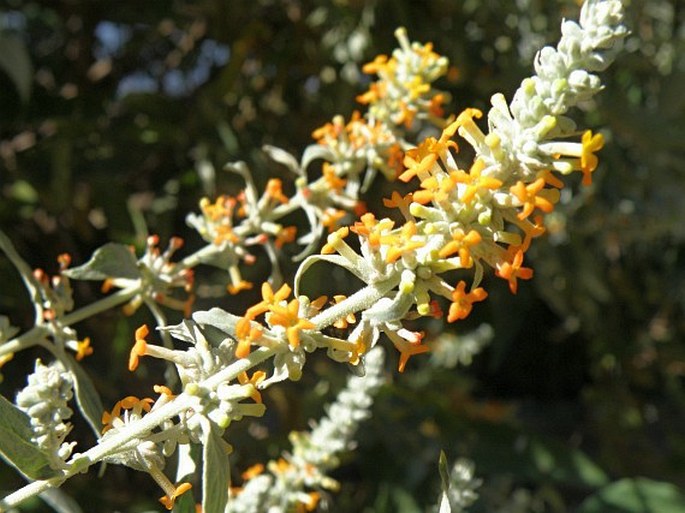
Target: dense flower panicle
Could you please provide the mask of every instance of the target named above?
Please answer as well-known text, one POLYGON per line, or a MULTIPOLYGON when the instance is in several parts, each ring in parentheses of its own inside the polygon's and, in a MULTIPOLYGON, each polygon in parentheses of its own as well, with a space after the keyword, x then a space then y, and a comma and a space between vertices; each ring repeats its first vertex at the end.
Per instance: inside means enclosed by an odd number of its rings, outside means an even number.
POLYGON ((16 405, 29 416, 31 426, 34 436, 32 440, 36 445, 48 455, 50 466, 54 469, 62 469, 66 467, 66 462, 77 442, 65 442, 66 437, 71 432, 72 426, 69 422, 65 422, 73 413, 66 403, 73 397, 73 380, 70 374, 59 361, 55 361, 48 365, 44 365, 40 360, 36 360, 34 372, 28 376, 28 385, 18 393, 16 399, 16 405))
POLYGON ((433 89, 431 84, 447 72, 448 60, 434 52, 432 44, 410 43, 405 29, 401 28, 394 32, 400 44, 400 48, 395 50, 390 58, 382 54, 362 68, 365 73, 374 73, 379 76, 379 80, 371 84, 370 89, 356 99, 362 103, 369 104, 369 111, 371 116, 384 122, 411 127, 415 118, 428 118, 440 125, 443 114, 442 105, 448 100, 446 95, 433 89))
POLYGON ((382 348, 377 348, 366 355, 366 374, 362 377, 350 376, 346 386, 338 395, 336 401, 326 409, 327 415, 320 420, 310 432, 293 432, 290 436, 292 450, 280 458, 265 465, 259 464, 254 465, 241 474, 244 481, 243 487, 233 489, 227 511, 233 513, 251 513, 257 511, 314 511, 322 496, 320 492, 337 489, 338 483, 326 475, 337 466, 342 452, 348 449, 361 423, 369 416, 374 396, 384 381, 382 377, 384 356, 382 348))
MULTIPOLYGON (((360 377, 353 377, 311 432, 292 434, 293 451, 281 458, 243 472, 244 488, 232 490, 228 511, 313 511, 338 484, 327 476, 369 410, 373 394, 381 384, 382 351, 374 347, 383 333, 398 351, 398 371, 403 372, 412 356, 430 351, 423 331, 415 331, 412 322, 421 317, 444 318, 449 322, 464 320, 488 295, 482 280, 490 270, 516 294, 520 280, 532 279, 534 271, 523 262, 533 239, 546 232, 545 219, 560 202, 561 175, 579 172, 583 185, 591 185, 604 135, 578 131, 565 112, 601 89, 601 82, 592 72, 602 70, 612 58, 606 50, 626 34, 619 0, 586 0, 579 24, 564 21, 559 47, 541 49, 536 60, 536 75, 524 80, 509 105, 500 93, 492 96, 486 130, 478 125, 483 112, 473 107, 445 120, 442 106, 448 97, 432 88, 432 82, 445 73, 448 61, 434 52, 431 44, 410 43, 403 28, 396 32, 401 48, 366 65, 364 70, 379 77, 358 100, 370 106, 366 114, 354 113, 347 123, 339 116, 313 133, 316 143, 308 147, 300 161, 278 148, 264 147, 271 158, 297 175, 292 195, 279 179, 270 179, 260 195, 244 162, 226 166, 243 177, 246 186, 239 194, 200 201, 200 214, 191 214, 186 220, 209 244, 177 263, 171 260, 184 241, 174 237, 162 252, 157 236, 148 237, 145 255, 130 262, 128 277, 108 278, 102 287, 129 288, 128 313, 145 303, 160 320, 159 304, 191 314, 194 265, 210 264, 228 271, 228 293, 235 294, 254 286, 241 275, 241 265, 255 263, 251 248, 259 245, 272 261, 272 277, 261 285, 261 299, 238 317, 218 308, 195 312, 176 326, 158 326, 166 343, 170 335, 189 346, 181 349, 149 342, 150 332, 146 324, 137 329, 127 366, 135 372, 143 355, 174 363, 182 391, 175 395, 167 386, 155 386, 157 399, 127 396, 102 414, 102 443, 109 444, 97 461, 121 464, 149 473, 165 492, 160 502, 171 511, 177 498, 191 488, 190 483, 173 484, 163 473, 166 460, 180 444, 218 441, 232 421, 265 414, 261 392, 275 382, 300 379, 307 353, 324 347, 331 359, 349 364, 360 377), (339 266, 365 284, 353 294, 312 299, 299 292, 303 274, 316 262, 339 266), (375 217, 358 199, 379 171, 389 178, 413 183, 416 189, 403 196, 395 191, 383 204, 398 210, 401 221, 375 217), (279 267, 280 252, 293 241, 306 247, 295 259, 304 259, 292 286, 283 283, 279 267), (418 120, 426 120, 443 129, 440 134, 412 145, 404 139, 407 131, 417 133, 418 120), (298 238, 296 227, 282 225, 281 220, 301 208, 312 230, 298 238), (460 162, 457 135, 474 148, 474 162, 460 162), (321 160, 321 177, 308 181, 308 167, 321 160), (340 225, 352 210, 360 218, 350 226, 340 225), (314 254, 325 231, 329 231, 320 254, 314 254), (183 288, 185 299, 174 297, 183 288)), ((17 403, 30 417, 36 444, 51 454, 51 466, 66 472, 73 444, 65 443, 72 376, 57 364, 47 367, 38 362, 28 385, 17 397, 17 403)), ((89 338, 80 339, 62 318, 73 306, 67 273, 52 281, 40 270, 30 278, 40 301, 37 323, 63 348, 71 348, 79 361, 93 352, 89 338)), ((453 472, 467 494, 444 498, 463 507, 473 501, 477 484, 470 467, 461 463, 453 472)), ((455 361, 468 361, 475 350, 460 351, 455 361)), ((101 275, 84 265, 80 275, 101 275)), ((62 257, 59 264, 65 270, 69 259, 62 257)), ((0 354, 0 366, 12 356, 0 354)))
MULTIPOLYGON (((344 267, 366 282, 370 290, 395 278, 396 287, 362 315, 362 321, 353 331, 385 332, 401 353, 400 368, 404 366, 409 355, 425 350, 402 335, 402 320, 433 314, 435 297, 443 297, 450 302, 447 320, 453 322, 466 318, 472 310, 473 303, 483 301, 488 295, 480 283, 487 267, 507 282, 512 293, 517 293, 519 280, 531 280, 534 271, 522 263, 533 238, 545 233, 544 216, 554 211, 563 183, 554 173, 566 174, 577 170, 582 176, 582 184, 589 185, 598 162, 595 153, 603 146, 603 137, 586 130, 578 143, 561 140, 575 135, 575 128, 563 114, 578 101, 598 91, 601 84, 590 77, 580 85, 579 74, 587 63, 605 62, 611 57, 602 51, 625 36, 625 30, 620 24, 620 4, 614 0, 603 3, 591 0, 583 6, 582 27, 566 21, 559 49, 546 48, 540 52, 535 76, 525 80, 509 106, 500 93, 492 97, 488 131, 481 130, 476 121, 484 115, 479 109, 467 109, 446 126, 439 137, 428 137, 415 148, 406 150, 404 161, 406 170, 398 176, 403 182, 418 180, 418 188, 403 199, 398 193, 384 203, 399 209, 406 222, 398 227, 391 221, 366 214, 349 229, 359 237, 359 254, 344 239, 348 233, 347 228, 331 234, 322 251, 324 255, 337 254, 345 260, 344 267), (474 148, 474 162, 466 170, 457 161, 459 146, 453 139, 457 134, 474 148), (458 269, 472 269, 474 274, 470 284, 462 279, 455 287, 439 275, 458 269), (608 23, 600 29, 592 23, 608 23)), ((385 58, 379 58, 368 69, 395 71, 397 64, 385 58)), ((384 90, 373 87, 365 97, 376 102, 384 90)))

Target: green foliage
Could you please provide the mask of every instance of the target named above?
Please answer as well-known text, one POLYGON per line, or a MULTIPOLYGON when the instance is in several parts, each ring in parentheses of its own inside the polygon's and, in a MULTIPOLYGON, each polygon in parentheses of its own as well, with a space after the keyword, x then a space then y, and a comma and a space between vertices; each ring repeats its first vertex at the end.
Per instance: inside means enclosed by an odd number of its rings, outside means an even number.
POLYGON ((4 460, 10 463, 20 472, 29 479, 44 479, 53 477, 55 473, 50 467, 49 458, 31 441, 33 434, 28 416, 5 398, 0 395, 0 453, 4 460))
POLYGON ((228 501, 228 490, 226 483, 230 483, 230 470, 228 456, 230 446, 226 443, 214 425, 208 426, 205 429, 203 444, 203 462, 202 505, 203 511, 223 511, 228 501))
POLYGON ((625 478, 604 487, 583 502, 579 508, 577 513, 675 513, 683 511, 685 507, 685 496, 678 487, 670 483, 661 482, 643 478, 625 478))
POLYGON ((86 263, 80 266, 65 271, 65 274, 71 278, 81 280, 104 280, 108 278, 121 278, 134 280, 140 278, 140 274, 135 256, 129 247, 121 244, 112 243, 108 243, 95 251, 90 260, 86 263))

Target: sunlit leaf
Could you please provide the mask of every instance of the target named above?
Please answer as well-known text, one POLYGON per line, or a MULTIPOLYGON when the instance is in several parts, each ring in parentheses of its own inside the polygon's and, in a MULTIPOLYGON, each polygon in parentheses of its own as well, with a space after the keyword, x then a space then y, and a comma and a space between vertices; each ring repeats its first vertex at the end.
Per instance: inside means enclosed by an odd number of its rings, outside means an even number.
POLYGON ((109 278, 115 278, 136 279, 140 277, 140 274, 135 256, 128 246, 121 244, 109 243, 96 250, 90 260, 86 264, 63 271, 70 278, 82 280, 103 280, 109 278))

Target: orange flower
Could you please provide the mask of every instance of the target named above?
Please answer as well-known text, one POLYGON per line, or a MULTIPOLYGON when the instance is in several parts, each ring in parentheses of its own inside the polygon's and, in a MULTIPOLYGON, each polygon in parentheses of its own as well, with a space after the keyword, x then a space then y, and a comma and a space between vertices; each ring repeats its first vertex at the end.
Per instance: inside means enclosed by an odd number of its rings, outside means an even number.
POLYGON ((463 230, 459 229, 452 234, 452 241, 448 242, 439 252, 439 256, 442 258, 446 258, 453 254, 458 252, 462 267, 469 268, 474 264, 470 252, 470 248, 479 244, 482 240, 480 233, 475 230, 471 230, 465 234, 463 230))
POLYGON ((482 172, 485 167, 485 162, 482 158, 477 158, 471 167, 468 173, 460 170, 452 175, 457 181, 467 185, 461 196, 462 203, 469 204, 478 193, 482 189, 497 190, 503 185, 501 181, 492 177, 482 176, 482 172))
POLYGON ((297 229, 295 226, 288 227, 282 228, 276 236, 275 245, 279 249, 283 247, 284 244, 289 243, 295 240, 297 229))
POLYGON ((228 292, 232 295, 235 295, 244 290, 248 290, 253 288, 253 283, 242 279, 235 283, 229 284, 227 287, 228 292))
POLYGON ((420 240, 412 240, 413 236, 417 234, 416 224, 412 221, 408 221, 403 226, 399 234, 388 234, 380 237, 380 242, 385 245, 389 246, 385 260, 388 263, 392 263, 398 260, 404 254, 412 251, 425 245, 425 242, 420 240))
POLYGON ((496 275, 509 281, 510 290, 513 294, 517 294, 517 280, 518 278, 526 280, 532 278, 533 274, 533 269, 522 267, 523 257, 523 252, 520 248, 515 254, 512 261, 507 261, 497 264, 496 275))
POLYGON ((282 189, 282 183, 280 179, 275 178, 268 180, 265 190, 265 195, 285 205, 289 201, 288 197, 283 194, 282 189))
POLYGON ((235 356, 238 358, 244 358, 249 356, 251 344, 261 338, 262 334, 262 330, 258 327, 252 326, 250 317, 242 317, 236 324, 236 337, 238 342, 236 347, 235 356))
POLYGON ((394 222, 388 219, 376 220, 375 215, 371 213, 367 213, 360 217, 360 223, 358 220, 350 230, 359 235, 366 237, 371 247, 378 247, 381 243, 382 233, 393 228, 394 222))
POLYGON ((149 330, 146 324, 144 324, 135 331, 135 344, 131 350, 129 358, 128 369, 133 372, 137 369, 139 362, 139 357, 145 355, 147 350, 147 343, 145 339, 149 334, 149 330))
POLYGON ((516 216, 521 220, 525 219, 537 208, 546 213, 552 212, 555 204, 559 199, 559 191, 556 189, 544 189, 546 183, 544 177, 540 177, 533 182, 527 185, 523 181, 518 181, 515 185, 510 187, 511 193, 523 203, 523 210, 516 216))
POLYGON ((253 377, 249 378, 246 371, 238 375, 238 381, 243 385, 248 384, 252 384, 254 388, 251 398, 257 403, 262 403, 262 398, 260 393, 257 388, 258 384, 265 380, 267 374, 263 371, 255 371, 252 376, 253 377))
POLYGON ((482 301, 486 299, 488 294, 483 288, 479 287, 467 293, 465 292, 466 282, 462 280, 458 284, 454 291, 452 293, 452 303, 450 306, 447 319, 449 323, 458 320, 465 319, 470 313, 473 307, 473 303, 482 301))
POLYGON ((192 488, 192 485, 189 483, 182 483, 172 491, 172 493, 164 496, 159 499, 159 502, 165 506, 168 511, 172 510, 174 506, 175 501, 178 497, 186 492, 192 488))
POLYGON ((241 478, 245 481, 247 481, 263 473, 265 468, 263 464, 259 463, 253 465, 247 469, 241 474, 241 478))
POLYGON ((286 334, 290 348, 295 348, 299 346, 300 342, 300 331, 308 329, 313 329, 317 326, 307 319, 298 317, 299 309, 299 300, 293 299, 286 307, 279 304, 274 304, 270 307, 271 315, 268 319, 269 324, 282 326, 286 328, 286 334))

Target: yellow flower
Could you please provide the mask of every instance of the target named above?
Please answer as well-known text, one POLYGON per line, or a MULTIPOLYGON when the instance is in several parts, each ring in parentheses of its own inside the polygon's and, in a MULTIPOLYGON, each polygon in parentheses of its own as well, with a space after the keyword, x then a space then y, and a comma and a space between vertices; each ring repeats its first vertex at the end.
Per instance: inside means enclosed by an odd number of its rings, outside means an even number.
POLYGON ((255 371, 252 376, 253 377, 248 377, 247 372, 243 372, 238 375, 238 380, 242 385, 249 384, 253 384, 254 389, 250 397, 257 403, 262 403, 262 398, 260 393, 257 388, 258 384, 265 380, 267 374, 263 371, 255 371))
POLYGON ((286 328, 286 334, 290 348, 295 348, 299 346, 300 342, 300 331, 308 329, 313 329, 317 326, 307 319, 299 318, 299 300, 293 299, 286 307, 279 304, 273 304, 270 308, 271 314, 268 318, 269 325, 279 325, 286 328))
POLYGON ((82 341, 77 342, 77 346, 76 361, 80 361, 87 356, 93 354, 93 349, 90 345, 90 337, 86 337, 82 341))
POLYGON ((386 263, 392 263, 398 260, 401 256, 425 245, 425 241, 413 239, 417 232, 416 224, 412 221, 407 221, 402 227, 399 234, 388 234, 380 237, 380 242, 384 245, 388 246, 387 254, 385 259, 386 263))
POLYGON ((596 168, 598 164, 598 158, 593 153, 600 150, 604 145, 604 137, 600 133, 593 135, 591 130, 588 130, 583 133, 581 141, 582 145, 582 151, 580 156, 581 164, 581 168, 583 175, 582 183, 586 186, 592 184, 592 178, 591 174, 596 168))
POLYGON ((458 182, 466 185, 466 187, 461 195, 461 201, 465 204, 470 204, 476 195, 483 189, 496 190, 503 186, 501 181, 492 177, 484 176, 481 174, 485 166, 485 162, 482 158, 477 158, 471 167, 468 173, 460 170, 452 174, 458 182))
POLYGON ((552 212, 554 208, 554 204, 559 200, 559 191, 556 189, 544 189, 546 183, 544 177, 540 177, 533 182, 527 185, 523 182, 519 180, 515 185, 510 187, 510 191, 523 205, 523 210, 516 216, 521 220, 526 219, 537 208, 546 213, 552 212))

